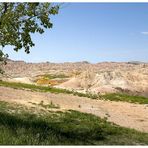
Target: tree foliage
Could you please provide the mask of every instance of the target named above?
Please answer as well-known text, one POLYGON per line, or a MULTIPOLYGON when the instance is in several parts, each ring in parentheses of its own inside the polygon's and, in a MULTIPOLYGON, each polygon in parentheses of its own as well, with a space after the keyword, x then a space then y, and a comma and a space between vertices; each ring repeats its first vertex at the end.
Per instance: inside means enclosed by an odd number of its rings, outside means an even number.
POLYGON ((8 57, 8 54, 4 54, 1 49, 0 51, 0 74, 3 74, 4 72, 1 68, 2 65, 7 63, 6 62, 6 61, 8 57))
POLYGON ((54 6, 50 3, 0 3, 0 39, 1 37, 0 43, 3 47, 6 45, 12 45, 14 46, 14 50, 17 51, 23 47, 25 48, 25 52, 28 53, 29 53, 29 51, 30 47, 34 46, 34 43, 32 42, 30 34, 32 33, 39 32, 41 35, 44 31, 44 28, 51 28, 52 26, 52 24, 50 20, 50 15, 54 15, 58 13, 59 6, 57 5, 54 6))
MULTIPOLYGON (((4 3, 0 3, 0 44, 3 48, 7 45, 12 45, 14 50, 17 51, 20 49, 24 48, 25 52, 28 53, 30 52, 30 48, 35 45, 32 40, 31 38, 31 34, 37 32, 41 34, 44 33, 44 29, 48 28, 46 29, 52 28, 53 25, 50 19, 52 14, 53 15, 58 14, 59 9, 59 5, 57 5, 50 3, 22 3, 16 2, 12 3, 2 2, 4 3)), ((0 56, 2 60, 4 56, 4 54, 1 50, 0 52, 1 52, 0 56)))

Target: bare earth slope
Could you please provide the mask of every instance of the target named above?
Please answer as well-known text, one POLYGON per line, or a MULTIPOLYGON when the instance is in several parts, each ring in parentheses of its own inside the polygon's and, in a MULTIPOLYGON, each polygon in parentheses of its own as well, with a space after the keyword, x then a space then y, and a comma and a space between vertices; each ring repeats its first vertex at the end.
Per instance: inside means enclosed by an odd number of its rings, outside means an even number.
POLYGON ((87 71, 83 72, 78 76, 69 80, 69 81, 63 83, 56 87, 72 89, 78 90, 82 88, 86 91, 86 90, 90 92, 95 93, 102 92, 100 93, 114 92, 121 91, 130 92, 134 94, 138 94, 145 95, 146 97, 148 90, 148 75, 143 73, 138 73, 138 71, 134 71, 134 70, 129 72, 128 70, 123 72, 123 71, 118 69, 113 71, 100 72, 96 73, 92 71, 87 71))
POLYGON ((144 132, 148 132, 148 105, 132 104, 133 103, 120 102, 108 101, 98 100, 94 100, 70 95, 62 94, 43 93, 39 92, 33 92, 25 90, 20 90, 9 88, 4 87, 0 87, 0 100, 6 101, 9 102, 13 102, 20 103, 31 107, 32 103, 36 103, 38 104, 42 101, 47 104, 51 102, 51 101, 55 104, 59 104, 61 109, 64 110, 70 109, 77 110, 82 112, 91 113, 98 116, 103 117, 107 117, 108 121, 110 121, 122 126, 135 129, 144 132))

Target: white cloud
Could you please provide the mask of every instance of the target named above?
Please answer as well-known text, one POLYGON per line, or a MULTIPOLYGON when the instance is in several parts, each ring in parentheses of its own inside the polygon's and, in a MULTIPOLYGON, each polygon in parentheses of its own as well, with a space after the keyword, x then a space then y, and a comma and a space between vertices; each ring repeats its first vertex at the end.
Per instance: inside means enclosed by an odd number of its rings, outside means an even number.
POLYGON ((141 34, 146 35, 148 35, 148 32, 141 32, 141 34))

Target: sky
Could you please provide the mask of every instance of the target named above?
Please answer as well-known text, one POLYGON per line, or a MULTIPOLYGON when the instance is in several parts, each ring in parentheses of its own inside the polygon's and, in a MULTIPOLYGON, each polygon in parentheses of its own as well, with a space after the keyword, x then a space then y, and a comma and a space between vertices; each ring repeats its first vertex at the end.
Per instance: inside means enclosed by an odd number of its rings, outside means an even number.
POLYGON ((9 58, 15 60, 23 60, 27 62, 47 62, 47 61, 56 63, 67 62, 88 61, 92 63, 95 63, 107 61, 118 62, 135 61, 139 61, 148 62, 148 3, 64 3, 62 7, 59 12, 59 14, 51 17, 51 20, 53 24, 53 28, 45 31, 45 33, 41 35, 37 33, 37 34, 32 35, 33 42, 35 43, 35 47, 31 48, 31 54, 26 54, 23 49, 18 52, 13 51, 11 46, 4 48, 4 51, 9 54, 9 58))

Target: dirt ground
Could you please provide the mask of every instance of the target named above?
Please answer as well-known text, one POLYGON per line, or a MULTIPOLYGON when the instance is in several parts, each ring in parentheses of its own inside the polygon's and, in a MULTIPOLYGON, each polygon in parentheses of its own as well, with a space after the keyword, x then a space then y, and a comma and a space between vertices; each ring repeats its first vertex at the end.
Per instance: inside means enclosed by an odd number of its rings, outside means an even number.
POLYGON ((10 88, 4 87, 0 87, 0 100, 9 102, 13 102, 23 104, 27 106, 32 106, 33 104, 34 103, 39 104, 43 100, 45 104, 49 104, 51 101, 55 104, 58 104, 62 110, 66 110, 70 109, 79 111, 87 113, 90 113, 103 118, 106 117, 108 121, 109 121, 121 126, 135 129, 139 131, 146 132, 148 132, 148 104, 143 105, 124 102, 107 101, 101 100, 94 100, 87 98, 81 97, 65 94, 41 93, 43 92, 34 92, 26 90, 21 90, 10 88))

